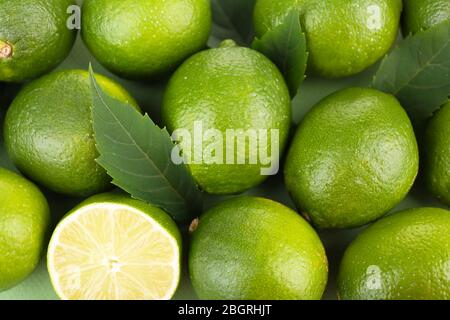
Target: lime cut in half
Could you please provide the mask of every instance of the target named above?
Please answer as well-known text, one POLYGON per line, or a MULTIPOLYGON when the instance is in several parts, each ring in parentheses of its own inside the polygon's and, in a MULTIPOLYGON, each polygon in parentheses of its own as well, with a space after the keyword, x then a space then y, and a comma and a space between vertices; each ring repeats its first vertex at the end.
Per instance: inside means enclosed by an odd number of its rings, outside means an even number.
MULTIPOLYGON (((168 300, 175 294, 180 278, 180 255, 181 239, 175 225, 163 211, 145 204, 138 208, 126 204, 99 202, 80 206, 60 222, 55 231, 50 242, 48 252, 48 269, 54 289, 60 298, 66 300, 168 300)), ((129 202, 139 201, 130 199, 129 202)))

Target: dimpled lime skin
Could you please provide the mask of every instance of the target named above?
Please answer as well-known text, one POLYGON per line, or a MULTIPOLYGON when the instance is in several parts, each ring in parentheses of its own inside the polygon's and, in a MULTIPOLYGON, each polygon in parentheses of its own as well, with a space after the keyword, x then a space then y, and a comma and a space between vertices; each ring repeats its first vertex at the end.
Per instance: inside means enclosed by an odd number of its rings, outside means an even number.
MULTIPOLYGON (((176 72, 171 79, 164 95, 162 113, 163 121, 171 132, 177 129, 187 129, 194 140, 194 122, 201 122, 204 133, 209 129, 216 129, 222 131, 224 148, 223 155, 223 164, 191 163, 189 167, 194 177, 202 189, 211 194, 230 194, 242 192, 263 182, 268 176, 261 175, 261 168, 269 167, 259 161, 251 165, 248 149, 245 156, 245 164, 226 164, 226 129, 259 130, 279 129, 279 151, 284 150, 291 122, 291 105, 288 89, 280 72, 265 56, 251 49, 236 46, 229 42, 225 42, 222 47, 201 52, 188 59, 176 72)), ((267 148, 270 152, 272 146, 269 132, 267 148)), ((215 140, 207 138, 204 149, 210 143, 215 140)), ((236 147, 234 151, 234 159, 238 156, 236 147)), ((258 153, 265 153, 258 145, 258 153)), ((187 145, 181 140, 182 148, 187 145)), ((228 156, 233 152, 228 149, 228 156)))
POLYGON ((393 96, 371 89, 349 88, 330 95, 316 105, 300 124, 289 151, 285 168, 285 179, 286 185, 298 208, 320 228, 343 228, 360 226, 381 217, 396 205, 406 196, 412 185, 418 172, 418 147, 411 123, 404 110, 393 96))
POLYGON ((440 109, 433 117, 430 121, 426 134, 424 147, 426 156, 425 175, 429 190, 444 203, 448 206, 450 206, 450 101, 440 109))
POLYGON ((362 233, 348 248, 341 263, 338 279, 339 298, 346 300, 450 300, 450 211, 434 208, 420 208, 412 209, 392 215, 377 222, 362 233))
POLYGON ((192 283, 197 294, 203 299, 246 300, 311 300, 320 299, 327 283, 328 265, 323 245, 313 228, 294 211, 278 203, 266 199, 251 197, 240 197, 225 202, 210 210, 200 218, 198 228, 193 232, 189 257, 189 267, 192 283))
POLYGON ((36 186, 22 177, 5 169, 0 168, 0 291, 8 289, 18 284, 34 271, 40 259, 44 247, 46 234, 48 230, 50 218, 49 208, 46 200, 44 196, 36 186))
POLYGON ((12 47, 12 56, 0 58, 0 81, 9 82, 22 82, 42 75, 54 68, 68 55, 74 43, 77 31, 68 29, 66 23, 69 16, 66 12, 69 6, 77 4, 72 0, 48 0, 44 1, 28 0, 0 0, 0 49, 6 44, 12 47))
MULTIPOLYGON (((37 182, 56 192, 74 196, 86 196, 106 190, 110 187, 110 178, 106 173, 95 161, 98 155, 95 145, 91 120, 91 112, 92 96, 88 72, 81 70, 68 70, 51 74, 32 82, 21 91, 13 102, 8 111, 5 119, 4 132, 5 143, 9 156, 20 170, 37 182)), ((97 74, 97 80, 102 88, 109 94, 121 101, 137 106, 133 98, 118 84, 97 74)))
POLYGON ((450 1, 446 0, 408 0, 404 2, 404 7, 402 21, 403 34, 406 35, 413 34, 429 28, 442 22, 450 19, 450 1))
POLYGON ((260 36, 281 23, 292 9, 300 9, 301 22, 306 35, 308 47, 310 53, 308 67, 310 73, 328 78, 335 78, 353 75, 362 71, 372 65, 386 54, 395 41, 397 37, 402 6, 402 0, 263 0, 257 0, 254 12, 254 23, 256 34, 260 36))
POLYGON ((82 34, 84 41, 91 52, 103 65, 113 72, 128 78, 153 78, 161 76, 175 68, 189 56, 204 48, 210 33, 212 21, 210 4, 210 0, 86 0, 83 5, 82 26, 82 34))

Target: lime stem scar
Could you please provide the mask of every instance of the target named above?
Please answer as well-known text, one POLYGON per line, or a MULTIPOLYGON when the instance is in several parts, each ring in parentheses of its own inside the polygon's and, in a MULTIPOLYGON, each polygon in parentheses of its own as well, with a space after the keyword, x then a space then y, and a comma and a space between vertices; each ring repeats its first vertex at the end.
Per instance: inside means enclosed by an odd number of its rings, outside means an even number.
POLYGON ((0 41, 0 59, 3 58, 9 58, 11 57, 13 52, 12 47, 12 46, 7 43, 0 41))
POLYGON ((191 233, 191 235, 194 231, 195 232, 198 227, 199 223, 199 218, 195 218, 197 219, 194 219, 191 223, 189 227, 189 233, 191 233))

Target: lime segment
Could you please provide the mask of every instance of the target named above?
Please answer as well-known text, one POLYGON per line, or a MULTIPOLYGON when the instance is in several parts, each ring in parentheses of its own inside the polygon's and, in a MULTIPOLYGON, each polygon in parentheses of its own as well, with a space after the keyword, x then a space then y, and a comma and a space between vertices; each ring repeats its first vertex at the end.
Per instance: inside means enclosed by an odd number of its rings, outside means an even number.
POLYGON ((73 212, 58 225, 52 237, 48 252, 48 268, 52 282, 57 293, 62 299, 77 300, 133 300, 140 299, 163 300, 170 299, 175 292, 178 285, 180 274, 180 250, 179 239, 173 235, 147 213, 127 205, 115 203, 93 203, 82 207, 73 212))

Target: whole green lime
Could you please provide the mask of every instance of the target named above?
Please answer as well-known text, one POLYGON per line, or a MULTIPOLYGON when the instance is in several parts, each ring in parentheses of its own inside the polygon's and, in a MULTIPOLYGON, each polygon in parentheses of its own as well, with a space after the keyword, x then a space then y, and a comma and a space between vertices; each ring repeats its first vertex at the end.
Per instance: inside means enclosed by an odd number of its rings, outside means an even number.
POLYGON ((55 67, 69 54, 76 37, 76 29, 70 30, 65 22, 70 17, 67 13, 68 7, 77 3, 73 0, 48 0, 44 1, 28 0, 0 0, 0 81, 11 82, 22 82, 46 73, 55 67))
POLYGON ((165 74, 175 68, 189 56, 205 47, 208 40, 212 22, 210 0, 85 0, 83 6, 82 23, 82 34, 84 41, 91 52, 105 67, 114 72, 128 78, 154 78, 165 74))
POLYGON ((22 177, 5 169, 0 168, 0 291, 8 289, 18 284, 33 272, 40 260, 44 245, 46 233, 49 225, 50 215, 47 200, 36 186, 22 177))
MULTIPOLYGON (((95 145, 91 120, 91 114, 92 96, 88 72, 80 70, 69 70, 51 74, 37 80, 26 86, 17 96, 8 110, 5 121, 4 132, 5 144, 9 155, 19 169, 36 181, 54 191, 73 196, 85 196, 100 192, 110 187, 110 179, 106 173, 95 161, 98 155, 95 145)), ((119 100, 136 106, 134 99, 118 84, 107 78, 97 75, 96 77, 101 87, 109 94, 119 100)))
POLYGON ((343 77, 352 75, 360 72, 373 64, 386 54, 396 39, 398 32, 399 23, 402 7, 402 0, 261 0, 257 0, 254 12, 254 24, 256 33, 259 37, 282 23, 289 13, 293 10, 299 10, 301 22, 307 39, 308 49, 310 53, 308 65, 309 71, 314 74, 329 78, 343 77))
POLYGON ((300 124, 286 160, 285 177, 287 187, 297 206, 317 226, 323 228, 343 228, 360 226, 381 217, 396 205, 407 195, 418 173, 418 148, 411 122, 404 110, 393 96, 371 89, 349 88, 330 95, 316 105, 300 124))
POLYGON ((221 47, 204 51, 195 55, 186 61, 175 73, 169 83, 164 96, 162 112, 163 120, 169 130, 177 134, 181 148, 193 175, 202 189, 211 194, 229 194, 242 192, 264 181, 268 175, 277 173, 279 155, 285 146, 291 122, 291 106, 289 92, 281 74, 272 62, 256 51, 235 45, 231 40, 222 42, 221 47))
POLYGON ((421 208, 408 210, 382 219, 363 232, 350 246, 345 253, 341 265, 338 278, 339 295, 341 299, 368 300, 405 300, 450 299, 450 211, 434 208, 421 208))
POLYGON ((424 146, 426 158, 425 174, 428 187, 431 192, 447 205, 450 206, 450 101, 440 109, 431 119, 427 131, 424 146))
POLYGON ((403 34, 406 35, 417 33, 418 31, 427 29, 444 21, 450 19, 450 1, 446 0, 408 0, 404 2, 404 7, 402 20, 403 30, 403 34))
POLYGON ((210 210, 191 225, 191 229, 197 229, 193 232, 189 257, 189 267, 192 284, 201 299, 248 300, 277 300, 320 299, 324 291, 327 282, 328 266, 324 248, 318 236, 311 226, 295 212, 280 204, 266 199, 251 197, 240 197, 223 203, 210 210))

